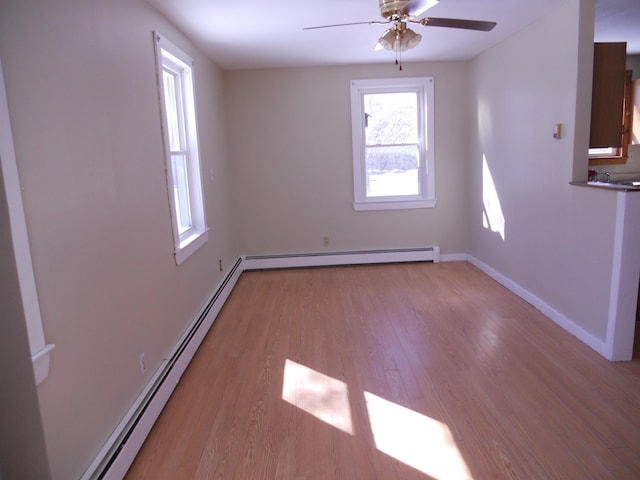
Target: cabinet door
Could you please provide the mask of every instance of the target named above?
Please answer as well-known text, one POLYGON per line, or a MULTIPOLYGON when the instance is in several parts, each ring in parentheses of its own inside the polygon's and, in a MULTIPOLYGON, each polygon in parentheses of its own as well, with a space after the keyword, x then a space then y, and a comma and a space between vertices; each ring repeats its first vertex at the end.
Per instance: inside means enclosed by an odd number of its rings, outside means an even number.
POLYGON ((622 42, 617 43, 595 43, 594 48, 594 57, 592 103, 590 143, 590 148, 614 147, 621 148, 624 91, 626 52, 626 43, 622 42))

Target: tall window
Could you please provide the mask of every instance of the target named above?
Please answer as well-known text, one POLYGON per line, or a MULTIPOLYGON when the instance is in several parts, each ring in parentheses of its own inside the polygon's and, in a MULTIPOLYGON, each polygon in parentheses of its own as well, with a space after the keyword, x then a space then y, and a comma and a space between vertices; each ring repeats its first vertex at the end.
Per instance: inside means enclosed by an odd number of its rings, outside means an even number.
POLYGON ((155 32, 159 90, 161 102, 163 137, 167 167, 167 179, 176 261, 179 264, 207 241, 207 232, 200 171, 201 171, 198 149, 192 59, 185 53, 166 39, 155 32))
POLYGON ((351 99, 354 185, 354 209, 359 210, 373 210, 433 207, 435 203, 433 120, 433 77, 415 78, 356 80, 351 81, 351 99))

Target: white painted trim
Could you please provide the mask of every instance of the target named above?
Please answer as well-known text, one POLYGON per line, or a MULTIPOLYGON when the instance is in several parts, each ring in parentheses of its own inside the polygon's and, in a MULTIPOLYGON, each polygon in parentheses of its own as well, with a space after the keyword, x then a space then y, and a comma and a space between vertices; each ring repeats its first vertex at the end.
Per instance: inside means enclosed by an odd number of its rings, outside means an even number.
POLYGON ((469 254, 468 261, 511 291, 535 307, 561 327, 576 337, 581 341, 605 357, 605 345, 603 341, 589 333, 570 319, 556 310, 544 301, 518 284, 483 262, 474 257, 469 254))
POLYGON ((618 299, 620 287, 621 267, 622 245, 622 240, 624 236, 624 221, 625 197, 618 192, 616 207, 616 219, 614 229, 614 234, 613 257, 610 287, 608 317, 605 350, 605 356, 610 359, 613 355, 614 333, 616 328, 618 304, 618 299))
POLYGON ((44 348, 32 355, 32 361, 34 372, 35 377, 36 385, 38 385, 47 378, 49 372, 50 362, 50 352, 55 348, 55 344, 47 344, 44 348))
POLYGON ((327 266, 406 262, 427 261, 440 262, 439 246, 432 247, 399 249, 354 251, 346 252, 332 252, 297 254, 250 256, 244 256, 244 270, 327 266))
POLYGON ((434 126, 435 110, 434 75, 423 77, 403 77, 376 79, 355 79, 350 81, 350 96, 352 135, 352 151, 354 194, 353 208, 357 211, 364 210, 384 210, 434 207, 436 202, 435 189, 435 131, 434 126), (393 92, 416 92, 418 102, 418 129, 420 133, 420 140, 417 145, 420 153, 420 161, 418 167, 420 190, 419 194, 393 197, 367 197, 366 172, 366 162, 364 156, 365 136, 363 120, 365 116, 363 99, 365 94, 386 93, 393 92))
POLYGON ((607 329, 604 356, 613 361, 627 361, 633 358, 633 349, 638 286, 638 279, 640 275, 640 252, 638 248, 640 241, 640 227, 637 220, 640 215, 640 196, 634 192, 617 192, 617 198, 615 230, 614 234, 613 259, 607 329))
POLYGON ((92 463, 81 478, 81 480, 97 479, 114 480, 122 479, 130 467, 150 431, 201 343, 212 325, 243 271, 241 258, 240 258, 214 289, 207 302, 154 374, 109 438, 92 463), (110 465, 105 464, 111 460, 110 465))
POLYGON ((357 211, 369 211, 392 210, 410 209, 429 208, 434 208, 436 204, 436 200, 434 197, 433 199, 406 201, 365 201, 353 202, 353 208, 357 211))
POLYGON ((208 239, 208 228, 204 230, 196 232, 186 241, 181 243, 180 248, 176 249, 174 253, 175 260, 177 265, 180 265, 201 247, 207 243, 208 239))
POLYGON ((156 71, 158 92, 161 114, 161 129, 165 158, 165 169, 172 230, 174 242, 174 252, 176 264, 180 265, 191 255, 208 241, 205 206, 203 196, 203 189, 199 149, 194 66, 193 58, 165 37, 153 31, 156 59, 156 71), (173 164, 168 132, 166 104, 163 73, 168 65, 180 80, 180 95, 175 95, 181 99, 178 103, 179 122, 184 134, 184 152, 186 160, 189 207, 191 211, 192 228, 180 235, 178 221, 178 210, 173 183, 173 164))
POLYGON ((0 61, 0 166, 2 170, 9 211, 9 219, 22 303, 28 335, 36 384, 40 383, 48 376, 49 366, 49 355, 55 346, 51 344, 47 345, 45 340, 31 255, 17 164, 12 135, 6 92, 4 83, 2 66, 0 61))

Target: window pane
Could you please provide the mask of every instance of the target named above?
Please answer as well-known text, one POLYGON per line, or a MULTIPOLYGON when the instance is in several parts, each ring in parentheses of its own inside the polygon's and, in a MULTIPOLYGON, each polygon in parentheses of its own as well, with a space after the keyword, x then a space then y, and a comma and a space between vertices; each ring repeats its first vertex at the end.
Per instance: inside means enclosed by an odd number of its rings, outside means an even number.
POLYGON ((171 151, 182 150, 180 138, 180 126, 178 112, 177 81, 177 77, 173 74, 165 70, 163 72, 163 79, 165 102, 165 107, 167 118, 167 122, 169 142, 169 147, 171 151))
POLYGON ((418 172, 419 158, 418 146, 386 147, 366 147, 366 177, 367 197, 414 195, 419 195, 419 189, 418 172))
POLYGON ((588 152, 589 156, 613 156, 617 154, 617 148, 613 147, 605 147, 601 148, 590 148, 588 152))
POLYGON ((417 94, 413 92, 370 94, 364 95, 365 125, 365 140, 367 145, 394 145, 406 143, 418 143, 418 123, 417 94))
POLYGON ((179 235, 181 235, 192 227, 191 211, 190 207, 188 178, 187 174, 186 155, 182 154, 171 154, 172 162, 173 186, 174 197, 179 235))

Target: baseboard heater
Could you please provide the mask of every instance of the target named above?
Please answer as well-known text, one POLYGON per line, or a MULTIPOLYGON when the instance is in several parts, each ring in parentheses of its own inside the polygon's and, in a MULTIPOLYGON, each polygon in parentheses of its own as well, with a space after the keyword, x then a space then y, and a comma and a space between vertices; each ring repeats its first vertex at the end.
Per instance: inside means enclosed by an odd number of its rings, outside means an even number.
POLYGON ((136 456, 150 431, 180 379, 196 352, 242 272, 243 258, 239 258, 215 290, 210 299, 167 357, 136 401, 83 476, 81 480, 119 480, 123 478, 136 456))
POLYGON ((427 261, 440 262, 439 247, 435 247, 334 252, 299 254, 248 256, 239 258, 215 290, 210 299, 167 357, 111 435, 92 463, 80 480, 120 480, 124 477, 165 405, 243 271, 250 270, 303 267, 427 261))
POLYGON ((440 262, 439 246, 414 248, 366 250, 333 252, 307 253, 279 255, 251 255, 245 257, 244 270, 254 270, 278 268, 287 268, 321 266, 355 265, 379 263, 414 262, 425 261, 440 262))

